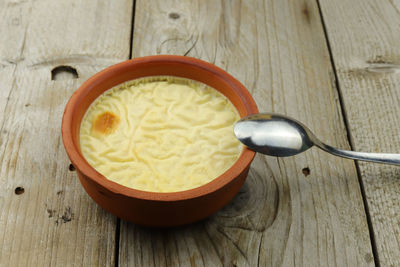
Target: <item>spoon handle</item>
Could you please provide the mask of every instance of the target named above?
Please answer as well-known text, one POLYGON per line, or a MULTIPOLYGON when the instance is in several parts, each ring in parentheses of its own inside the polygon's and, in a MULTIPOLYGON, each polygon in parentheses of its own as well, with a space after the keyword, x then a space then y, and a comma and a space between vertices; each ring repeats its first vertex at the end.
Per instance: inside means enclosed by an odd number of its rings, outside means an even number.
POLYGON ((358 160, 365 161, 395 165, 400 165, 400 154, 380 153, 374 153, 360 152, 344 150, 338 149, 322 143, 323 142, 315 142, 315 145, 327 152, 337 156, 358 160))

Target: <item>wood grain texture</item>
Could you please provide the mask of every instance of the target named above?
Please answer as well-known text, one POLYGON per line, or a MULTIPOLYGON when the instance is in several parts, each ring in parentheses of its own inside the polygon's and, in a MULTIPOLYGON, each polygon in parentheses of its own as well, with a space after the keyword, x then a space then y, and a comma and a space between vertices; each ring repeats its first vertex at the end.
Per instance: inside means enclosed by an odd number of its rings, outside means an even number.
MULTIPOLYGON (((343 96, 344 107, 348 122, 352 142, 354 149, 367 152, 383 152, 400 153, 399 131, 400 127, 400 46, 400 1, 396 0, 374 1, 336 1, 320 0, 321 8, 331 46, 341 92, 343 96)), ((400 215, 398 211, 400 204, 400 168, 359 162, 360 171, 370 215, 376 243, 378 257, 382 266, 400 266, 400 215)))
MULTIPOLYGON (((279 159, 257 155, 248 178, 239 194, 227 207, 204 221, 181 228, 165 230, 146 229, 125 222, 121 222, 120 243, 120 266, 327 266, 372 266, 374 262, 363 204, 354 162, 328 155, 315 148, 303 154, 292 158, 279 159)), ((251 91, 261 111, 273 111, 287 114, 304 122, 323 140, 339 147, 348 148, 347 138, 331 64, 316 1, 158 1, 147 1, 137 1, 136 5, 133 53, 135 57, 156 54, 177 54, 197 57, 222 67, 241 81, 251 91)))
POLYGON ((113 265, 115 256, 115 242, 116 218, 102 210, 89 198, 80 185, 75 173, 68 170, 69 162, 62 144, 60 127, 64 107, 71 94, 87 78, 104 67, 129 57, 130 43, 130 30, 132 1, 61 1, 39 0, 37 1, 0 1, 0 8, 0 96, 0 211, 0 266, 88 266, 113 265), (79 78, 71 80, 70 75, 58 75, 52 80, 52 69, 61 65, 66 65, 76 68, 79 78))

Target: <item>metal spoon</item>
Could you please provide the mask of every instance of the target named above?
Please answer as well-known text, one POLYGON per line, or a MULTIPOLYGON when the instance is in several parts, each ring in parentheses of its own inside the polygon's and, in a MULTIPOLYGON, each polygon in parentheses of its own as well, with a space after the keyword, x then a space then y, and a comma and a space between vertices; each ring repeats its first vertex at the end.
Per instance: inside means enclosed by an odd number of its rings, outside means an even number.
POLYGON ((315 145, 320 148, 331 154, 342 157, 359 160, 390 164, 396 165, 400 165, 400 154, 370 153, 350 151, 338 149, 322 143, 307 127, 301 123, 288 117, 281 115, 269 113, 264 113, 247 116, 236 123, 234 127, 234 132, 237 138, 245 145, 257 152, 272 156, 281 157, 292 156, 305 151, 315 145))

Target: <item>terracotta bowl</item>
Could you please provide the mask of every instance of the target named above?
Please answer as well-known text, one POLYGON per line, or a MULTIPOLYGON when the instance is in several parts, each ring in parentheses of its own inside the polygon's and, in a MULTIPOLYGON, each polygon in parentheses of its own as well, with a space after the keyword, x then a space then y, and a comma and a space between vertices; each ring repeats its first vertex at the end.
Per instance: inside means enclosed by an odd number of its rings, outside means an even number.
POLYGON ((212 214, 227 204, 238 192, 246 179, 250 165, 256 153, 245 148, 236 162, 230 169, 212 181, 200 187, 184 191, 169 193, 148 192, 132 189, 111 181, 107 179, 87 163, 80 150, 79 134, 81 121, 90 104, 103 92, 117 85, 133 79, 149 76, 168 75, 188 78, 202 82, 218 90, 228 97, 237 109, 241 117, 259 112, 252 97, 242 84, 223 70, 209 63, 194 58, 168 55, 137 58, 120 63, 107 68, 88 79, 72 96, 66 106, 62 122, 62 138, 67 153, 76 170, 81 183, 88 194, 102 207, 109 212, 125 220, 142 225, 162 227, 182 225, 202 219, 212 214))

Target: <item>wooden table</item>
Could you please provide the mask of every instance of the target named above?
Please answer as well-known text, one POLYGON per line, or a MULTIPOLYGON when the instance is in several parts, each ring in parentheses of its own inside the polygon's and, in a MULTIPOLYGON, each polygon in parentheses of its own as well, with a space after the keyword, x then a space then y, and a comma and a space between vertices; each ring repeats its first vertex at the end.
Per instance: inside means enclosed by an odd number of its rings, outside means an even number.
POLYGON ((226 208, 204 221, 175 229, 147 229, 120 220, 100 208, 85 193, 69 164, 60 136, 61 119, 66 102, 82 82, 101 69, 129 58, 157 54, 176 54, 196 57, 216 64, 236 77, 251 91, 261 111, 287 114, 305 123, 324 141, 339 148, 376 152, 400 152, 400 0, 327 0, 171 1, 85 0, 65 1, 43 0, 2 0, 0 7, 0 266, 281 266, 400 266, 400 168, 352 161, 332 156, 315 148, 297 156, 281 159, 257 155, 248 178, 240 193, 226 208))

